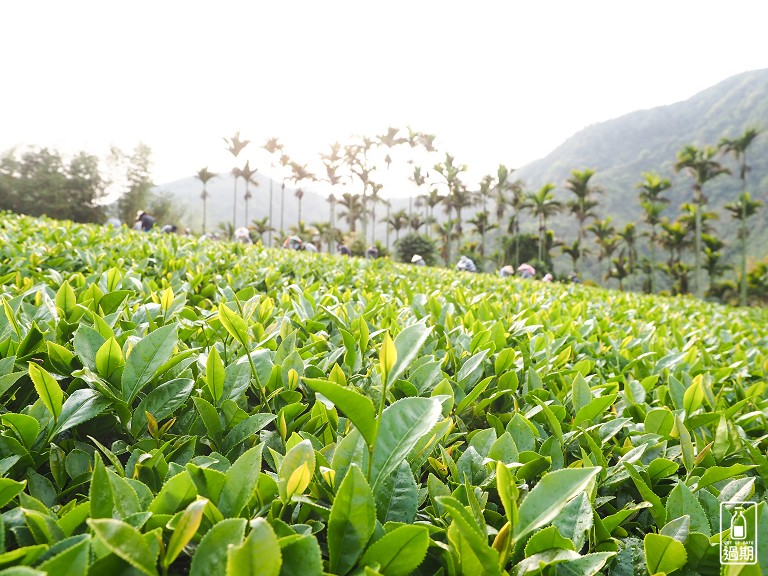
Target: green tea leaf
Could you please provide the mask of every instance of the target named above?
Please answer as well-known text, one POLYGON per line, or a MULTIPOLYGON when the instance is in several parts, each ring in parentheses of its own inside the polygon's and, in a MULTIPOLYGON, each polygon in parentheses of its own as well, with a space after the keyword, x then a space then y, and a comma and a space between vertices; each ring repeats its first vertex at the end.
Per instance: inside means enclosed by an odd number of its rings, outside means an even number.
POLYGON ((91 419, 99 415, 110 406, 111 402, 97 391, 89 389, 80 389, 72 393, 63 404, 59 420, 52 430, 51 436, 55 436, 65 431, 91 419))
POLYGON ((386 477, 390 475, 418 442, 422 436, 428 433, 437 422, 441 414, 441 406, 439 401, 435 399, 419 398, 405 398, 395 402, 383 411, 376 439, 371 470, 371 489, 376 492, 386 477))
POLYGON ((685 515, 690 516, 690 530, 702 533, 708 536, 711 536, 709 521, 704 510, 699 502, 685 483, 680 481, 672 490, 667 498, 666 509, 666 517, 669 519, 679 518, 685 515))
POLYGON ((50 575, 63 576, 85 576, 89 564, 90 540, 88 536, 45 561, 41 563, 38 567, 46 573, 50 575))
POLYGON ((376 519, 376 511, 373 493, 358 466, 352 465, 340 486, 333 503, 328 523, 328 543, 330 572, 346 574, 356 563, 373 533, 376 519))
POLYGON ((243 453, 230 467, 226 474, 226 478, 216 505, 225 517, 237 517, 249 501, 255 489, 261 470, 261 463, 263 444, 259 444, 243 453))
POLYGON ((89 519, 87 522, 96 536, 105 547, 135 568, 149 576, 157 576, 155 561, 155 556, 151 551, 149 546, 136 529, 123 521, 115 519, 89 519))
POLYGON ((282 555, 280 545, 273 529, 263 518, 256 518, 251 522, 252 530, 242 545, 230 546, 227 556, 226 576, 276 576, 281 573, 282 555))
POLYGON ((312 389, 324 395, 348 417, 360 432, 368 445, 373 446, 376 440, 377 426, 375 415, 375 409, 372 401, 352 388, 346 386, 342 386, 326 380, 310 378, 303 378, 304 382, 312 389))
POLYGON ((396 337, 394 341, 397 360, 394 365, 388 376, 388 381, 394 382, 406 372, 418 355, 422 347, 433 329, 420 322, 411 325, 402 330, 396 337))
POLYGON ((238 546, 242 543, 247 520, 239 518, 231 518, 220 521, 207 532, 198 545, 193 557, 189 574, 193 576, 226 576, 228 548, 230 546, 238 546))
POLYGON ((222 301, 218 308, 218 317, 220 321, 229 334, 238 342, 247 348, 249 340, 248 326, 245 320, 232 310, 222 301))
POLYGON ((427 526, 405 525, 401 526, 386 534, 367 549, 360 561, 360 565, 371 566, 378 566, 378 571, 389 576, 406 576, 414 571, 424 560, 430 540, 427 526))
POLYGON ((664 573, 668 574, 683 567, 686 563, 687 559, 687 554, 684 545, 680 542, 672 537, 661 534, 650 533, 645 535, 644 544, 645 557, 647 567, 650 574, 664 573))
POLYGON ((169 360, 177 343, 177 327, 174 323, 157 329, 151 332, 136 344, 126 359, 121 381, 123 399, 130 404, 152 378, 159 367, 169 360))
POLYGON ((216 347, 212 345, 206 364, 206 382, 212 397, 217 405, 222 398, 226 376, 225 368, 218 351, 216 347))
POLYGON ((29 362, 29 375, 33 382, 35 389, 44 405, 57 421, 62 411, 63 393, 59 385, 53 377, 43 368, 32 362, 29 362))
POLYGON ((195 501, 188 505, 178 521, 171 536, 161 565, 165 568, 170 566, 197 532, 203 516, 203 511, 209 500, 203 498, 195 501))
POLYGON ((112 382, 115 374, 118 370, 124 366, 125 362, 121 349, 116 339, 112 337, 101 346, 97 352, 95 360, 97 373, 107 380, 112 382))
POLYGON ((513 530, 513 539, 518 540, 532 531, 552 521, 571 499, 587 488, 590 483, 600 471, 600 466, 590 468, 568 468, 555 471, 546 474, 524 499, 519 508, 518 521, 513 530))
POLYGON ((382 382, 388 382, 388 376, 393 369, 397 361, 398 354, 395 345, 387 330, 379 354, 380 368, 382 376, 382 382))
POLYGON ((309 440, 303 440, 287 452, 280 466, 278 477, 278 486, 282 502, 288 502, 293 495, 302 494, 309 484, 310 480, 315 468, 315 456, 313 447, 309 440))

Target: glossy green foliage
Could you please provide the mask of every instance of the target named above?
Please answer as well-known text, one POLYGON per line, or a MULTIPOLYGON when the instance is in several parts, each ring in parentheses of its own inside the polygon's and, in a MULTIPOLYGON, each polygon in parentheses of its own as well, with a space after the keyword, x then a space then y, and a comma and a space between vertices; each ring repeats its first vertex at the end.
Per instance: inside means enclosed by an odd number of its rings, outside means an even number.
MULTIPOLYGON (((645 297, 574 286, 553 285, 361 260, 122 231, 5 215, 0 234, 0 567, 32 574, 382 574, 386 575, 718 573, 719 503, 728 500, 765 501, 768 481, 768 311, 729 309, 694 300, 645 297)), ((759 503, 759 540, 768 543, 768 515, 759 503)))

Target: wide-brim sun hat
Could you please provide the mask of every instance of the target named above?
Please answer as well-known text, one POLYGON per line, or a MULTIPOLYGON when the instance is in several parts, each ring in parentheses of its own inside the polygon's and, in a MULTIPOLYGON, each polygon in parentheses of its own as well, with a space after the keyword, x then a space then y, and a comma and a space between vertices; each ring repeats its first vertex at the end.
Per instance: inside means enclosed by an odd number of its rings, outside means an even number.
POLYGON ((420 255, 416 254, 414 254, 411 260, 411 263, 419 262, 418 261, 423 259, 420 255))

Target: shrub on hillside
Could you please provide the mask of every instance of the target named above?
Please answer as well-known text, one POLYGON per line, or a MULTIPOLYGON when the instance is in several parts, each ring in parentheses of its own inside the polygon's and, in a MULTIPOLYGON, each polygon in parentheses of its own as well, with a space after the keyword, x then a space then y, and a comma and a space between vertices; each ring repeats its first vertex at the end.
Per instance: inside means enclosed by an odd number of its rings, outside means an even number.
POLYGON ((397 260, 406 263, 410 263, 413 255, 418 254, 423 257, 427 265, 434 265, 436 257, 436 250, 435 243, 430 239, 422 235, 415 233, 409 233, 400 239, 396 244, 395 248, 397 260))

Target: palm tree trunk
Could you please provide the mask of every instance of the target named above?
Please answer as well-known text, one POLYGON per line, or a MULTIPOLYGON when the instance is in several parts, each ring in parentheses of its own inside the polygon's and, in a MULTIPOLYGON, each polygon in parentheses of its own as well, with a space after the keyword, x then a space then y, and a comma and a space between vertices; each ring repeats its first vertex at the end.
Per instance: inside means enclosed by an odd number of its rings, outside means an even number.
POLYGON ((270 248, 272 245, 272 239, 273 217, 273 181, 270 176, 269 201, 269 221, 268 240, 268 244, 270 248))
POLYGON ((328 244, 328 253, 332 253, 332 249, 331 247, 333 240, 335 236, 335 202, 330 202, 330 234, 328 244))
POLYGON ((655 252, 656 236, 655 225, 652 225, 651 237, 650 254, 651 259, 650 264, 650 293, 653 294, 655 293, 655 252))
POLYGON ((515 243, 515 267, 520 266, 519 247, 519 235, 520 237, 519 227, 518 214, 516 214, 514 223, 515 243))
POLYGON ((387 221, 386 228, 386 246, 388 252, 390 248, 390 224, 389 224, 391 212, 391 204, 387 204, 386 221, 387 221))
POLYGON ((233 230, 236 226, 236 210, 237 188, 237 176, 235 176, 234 181, 234 185, 233 206, 233 221, 232 219, 233 226, 233 230))
POLYGON ((371 246, 375 246, 376 221, 375 216, 376 212, 375 207, 376 209, 376 201, 374 198, 373 202, 372 211, 372 228, 371 233, 372 231, 371 242, 371 246))
POLYGON ((545 222, 543 218, 540 218, 539 231, 539 243, 538 258, 540 263, 544 262, 543 261, 543 254, 545 227, 545 222))
POLYGON ((742 253, 741 264, 740 306, 747 306, 747 235, 748 231, 747 226, 747 199, 745 195, 742 200, 741 229, 741 249, 742 253))
POLYGON ((365 214, 367 207, 366 185, 365 184, 363 188, 362 201, 362 215, 361 219, 362 229, 362 235, 364 240, 368 239, 367 238, 367 218, 365 214))
POLYGON ((300 195, 298 198, 298 214, 297 227, 301 228, 301 212, 302 198, 300 195))
POLYGON ((281 235, 284 235, 284 217, 285 195, 285 184, 283 180, 281 187, 281 210, 280 227, 280 231, 281 235))
POLYGON ((697 207, 695 217, 695 266, 696 288, 696 294, 698 298, 703 298, 703 284, 701 270, 701 238, 702 218, 701 216, 702 206, 700 199, 696 204, 697 207))
POLYGON ((204 186, 203 207, 202 230, 203 234, 207 233, 206 232, 207 214, 207 192, 204 186))
POLYGON ((245 224, 244 224, 247 228, 248 222, 248 218, 249 198, 248 200, 249 193, 249 189, 248 182, 246 179, 245 196, 244 200, 245 204, 245 208, 244 212, 245 216, 245 224))

